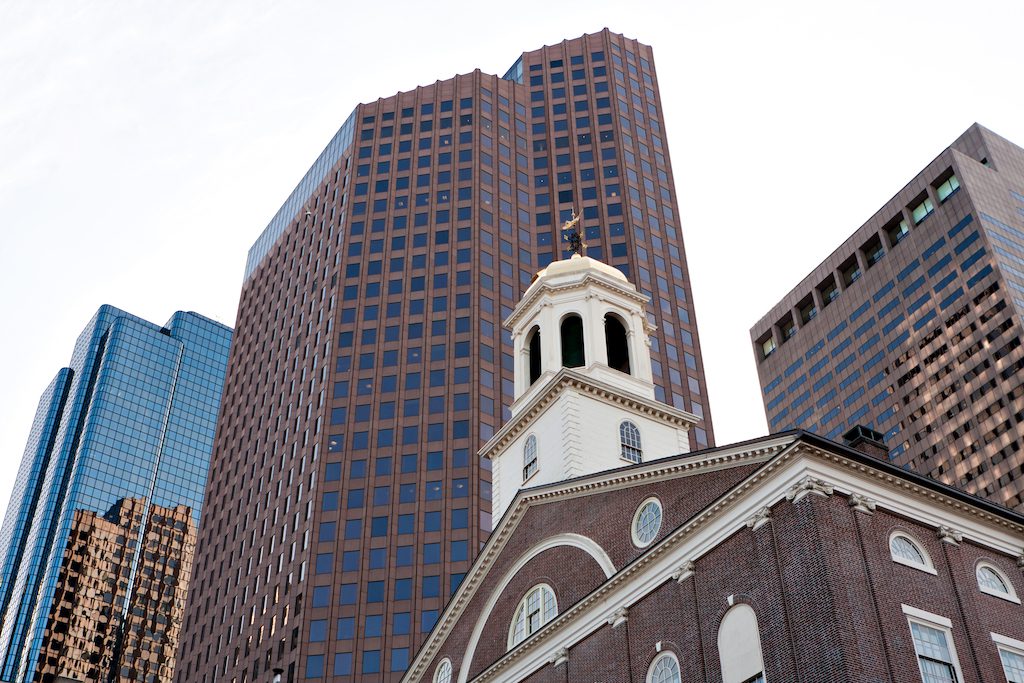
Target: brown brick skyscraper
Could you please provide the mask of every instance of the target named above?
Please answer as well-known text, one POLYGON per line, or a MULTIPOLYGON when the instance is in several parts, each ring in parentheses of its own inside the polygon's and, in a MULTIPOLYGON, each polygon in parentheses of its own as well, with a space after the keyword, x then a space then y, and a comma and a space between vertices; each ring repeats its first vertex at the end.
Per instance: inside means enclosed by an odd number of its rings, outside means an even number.
POLYGON ((692 434, 694 450, 713 441, 675 192, 650 47, 605 31, 524 54, 502 78, 476 71, 356 108, 250 252, 199 540, 196 571, 188 603, 176 680, 186 682, 285 680, 381 680, 403 671, 491 528, 489 475, 475 453, 502 423, 512 399, 512 346, 500 326, 538 270, 563 254, 561 224, 578 210, 589 254, 616 266, 652 298, 654 379, 659 398, 704 418, 692 434))
POLYGON ((1022 328, 1024 309, 1024 150, 976 124, 958 138, 751 329, 770 431, 796 427, 814 431, 833 439, 858 423, 883 433, 891 461, 1019 510, 1024 499, 1024 402, 1022 328))

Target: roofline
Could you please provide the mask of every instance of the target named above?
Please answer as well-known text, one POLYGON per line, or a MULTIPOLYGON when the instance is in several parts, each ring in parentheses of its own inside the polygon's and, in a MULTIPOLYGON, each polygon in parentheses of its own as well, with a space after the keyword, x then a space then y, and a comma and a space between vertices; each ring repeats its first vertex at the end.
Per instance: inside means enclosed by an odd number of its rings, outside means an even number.
POLYGON ((786 432, 796 434, 799 439, 811 445, 837 450, 850 459, 909 481, 924 488, 930 489, 958 501, 981 509, 991 514, 1007 518, 1018 524, 1024 525, 1024 512, 1019 512, 983 497, 972 494, 911 470, 896 466, 891 461, 878 458, 839 442, 833 441, 814 433, 802 429, 786 432))

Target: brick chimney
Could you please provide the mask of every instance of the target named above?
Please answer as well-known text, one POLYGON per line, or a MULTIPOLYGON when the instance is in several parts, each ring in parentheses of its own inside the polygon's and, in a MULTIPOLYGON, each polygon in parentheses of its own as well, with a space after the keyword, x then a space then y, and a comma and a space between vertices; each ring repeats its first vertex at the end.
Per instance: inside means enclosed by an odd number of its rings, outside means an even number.
POLYGON ((884 443, 884 435, 863 425, 858 424, 853 427, 842 436, 844 444, 863 453, 882 460, 888 460, 888 449, 884 443))

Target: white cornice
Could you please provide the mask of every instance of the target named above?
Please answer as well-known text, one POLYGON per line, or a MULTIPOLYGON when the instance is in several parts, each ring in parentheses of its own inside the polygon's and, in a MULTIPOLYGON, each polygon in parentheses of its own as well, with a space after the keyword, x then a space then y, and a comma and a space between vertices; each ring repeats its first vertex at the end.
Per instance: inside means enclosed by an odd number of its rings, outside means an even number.
MULTIPOLYGON (((495 662, 473 679, 473 683, 521 680, 546 664, 554 641, 560 647, 571 647, 607 624, 609 608, 627 608, 665 582, 680 579, 680 566, 688 566, 733 534, 745 531, 745 521, 757 513, 788 499, 794 487, 800 487, 811 477, 839 492, 870 493, 878 506, 912 516, 918 521, 939 528, 949 521, 950 510, 970 514, 970 519, 958 518, 956 522, 966 538, 1015 556, 1024 544, 1024 526, 930 491, 847 458, 798 441, 778 455, 708 508, 679 528, 524 642, 495 662)), ((466 681, 465 673, 460 671, 460 681, 466 681)))
POLYGON ((649 302, 649 297, 637 291, 628 282, 619 282, 608 276, 598 274, 594 272, 588 272, 581 278, 560 283, 543 282, 538 286, 530 288, 523 298, 502 325, 507 329, 512 329, 518 321, 522 319, 544 293, 556 293, 582 289, 590 283, 594 283, 619 295, 633 300, 644 306, 649 302))
POLYGON ((690 455, 659 460, 640 466, 631 466, 534 489, 520 490, 490 536, 487 542, 405 675, 402 681, 416 681, 424 674, 425 668, 433 659, 454 625, 480 589, 491 567, 530 508, 534 506, 601 492, 681 477, 691 476, 737 466, 765 462, 794 441, 794 435, 767 437, 759 441, 713 451, 704 456, 690 455))
MULTIPOLYGON (((877 508, 884 508, 938 529, 953 522, 966 539, 1017 558, 1024 547, 1024 525, 849 457, 801 441, 793 434, 767 438, 700 456, 679 457, 613 471, 539 489, 520 491, 409 669, 402 681, 417 681, 425 675, 426 667, 439 653, 454 626, 487 578, 487 573, 530 507, 558 500, 756 462, 767 462, 720 498, 624 568, 545 627, 483 671, 473 682, 519 680, 546 664, 558 647, 570 647, 607 623, 607 615, 615 609, 626 608, 667 580, 679 580, 681 567, 700 558, 731 535, 744 530, 746 520, 762 508, 780 503, 810 477, 838 493, 869 498, 877 508)), ((459 681, 466 681, 465 665, 459 670, 459 681)))
POLYGON ((564 367, 547 381, 547 385, 529 401, 515 417, 505 424, 478 452, 478 456, 490 458, 495 452, 504 448, 517 437, 561 394, 569 388, 609 404, 623 407, 651 418, 663 421, 681 429, 687 429, 701 421, 696 415, 673 407, 655 400, 633 394, 624 393, 621 389, 591 377, 577 370, 564 367))

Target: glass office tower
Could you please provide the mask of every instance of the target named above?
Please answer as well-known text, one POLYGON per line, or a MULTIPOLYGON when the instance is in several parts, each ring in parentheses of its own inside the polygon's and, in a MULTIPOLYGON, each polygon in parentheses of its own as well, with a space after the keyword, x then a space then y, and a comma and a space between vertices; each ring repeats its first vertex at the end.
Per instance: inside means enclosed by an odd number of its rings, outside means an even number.
POLYGON ((191 312, 176 312, 163 328, 109 306, 102 306, 79 337, 71 363, 59 371, 40 401, 0 535, 0 638, 0 679, 7 681, 170 681, 216 422, 232 334, 231 329, 191 312))
POLYGON ((677 202, 651 48, 607 31, 522 54, 503 78, 476 71, 357 106, 251 250, 242 288, 232 355, 197 552, 198 572, 187 607, 176 681, 207 681, 388 680, 404 671, 410 654, 432 627, 492 527, 488 463, 479 461, 476 452, 503 422, 513 397, 512 344, 502 324, 538 270, 564 254, 561 224, 578 211, 587 253, 622 270, 650 299, 656 396, 703 419, 692 432, 692 449, 704 448, 713 440, 677 202))
POLYGON ((770 429, 804 428, 834 439, 855 425, 869 426, 883 435, 890 461, 1016 509, 1024 507, 1024 385, 1021 372, 1024 366, 1024 149, 975 124, 957 139, 750 329, 770 429))

